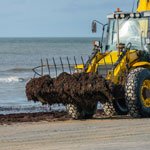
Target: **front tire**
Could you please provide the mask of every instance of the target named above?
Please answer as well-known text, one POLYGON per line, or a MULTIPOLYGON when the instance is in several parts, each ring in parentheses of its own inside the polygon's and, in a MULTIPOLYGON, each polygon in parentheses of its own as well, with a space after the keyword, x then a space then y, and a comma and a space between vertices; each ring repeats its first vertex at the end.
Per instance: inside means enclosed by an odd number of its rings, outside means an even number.
POLYGON ((78 119, 91 119, 95 113, 96 111, 97 105, 96 104, 92 106, 89 106, 85 108, 81 108, 80 106, 73 104, 67 104, 67 108, 66 106, 68 114, 72 117, 72 118, 77 120, 78 119))
POLYGON ((143 68, 137 68, 133 70, 129 73, 126 83, 125 88, 126 102, 128 107, 129 113, 132 117, 136 118, 141 117, 149 117, 150 115, 150 73, 149 69, 143 68))
POLYGON ((80 108, 75 105, 71 104, 67 104, 66 108, 69 115, 74 119, 78 119, 82 118, 82 112, 81 108, 80 108))
POLYGON ((115 100, 113 101, 113 105, 115 109, 117 115, 127 115, 128 113, 128 109, 126 105, 125 99, 118 99, 120 100, 115 100))
POLYGON ((107 102, 103 104, 103 110, 105 115, 109 117, 111 117, 115 115, 116 113, 113 103, 114 102, 107 102))

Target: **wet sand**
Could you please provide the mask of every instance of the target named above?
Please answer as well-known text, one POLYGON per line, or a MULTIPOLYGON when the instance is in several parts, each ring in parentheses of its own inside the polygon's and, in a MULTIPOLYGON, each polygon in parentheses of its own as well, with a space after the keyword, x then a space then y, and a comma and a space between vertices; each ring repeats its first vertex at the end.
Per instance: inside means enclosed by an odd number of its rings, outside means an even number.
POLYGON ((104 150, 102 149, 109 150, 149 150, 150 146, 150 119, 132 119, 128 117, 124 117, 120 119, 122 117, 114 117, 113 119, 103 118, 97 118, 90 120, 77 121, 73 120, 49 122, 50 121, 31 122, 13 123, 10 125, 6 124, 0 125, 0 150, 59 150, 104 150))

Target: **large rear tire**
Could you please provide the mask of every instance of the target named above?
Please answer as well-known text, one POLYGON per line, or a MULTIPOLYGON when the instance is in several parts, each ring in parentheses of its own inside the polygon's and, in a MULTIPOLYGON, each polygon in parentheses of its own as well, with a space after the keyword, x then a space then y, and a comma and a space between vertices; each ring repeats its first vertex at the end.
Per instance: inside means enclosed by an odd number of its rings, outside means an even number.
POLYGON ((121 101, 115 100, 112 102, 107 102, 104 104, 103 105, 103 110, 105 115, 109 117, 111 117, 115 115, 127 115, 128 113, 128 109, 124 101, 122 100, 123 101, 119 100, 121 101))
POLYGON ((68 104, 67 107, 67 111, 68 113, 72 118, 77 120, 78 119, 91 119, 95 113, 96 112, 97 104, 93 105, 94 106, 90 106, 83 108, 80 107, 80 106, 73 104, 68 104))
POLYGON ((128 74, 128 75, 125 87, 126 102, 128 107, 129 113, 132 117, 136 118, 141 117, 149 117, 150 115, 150 70, 145 68, 137 68, 133 70, 128 74))

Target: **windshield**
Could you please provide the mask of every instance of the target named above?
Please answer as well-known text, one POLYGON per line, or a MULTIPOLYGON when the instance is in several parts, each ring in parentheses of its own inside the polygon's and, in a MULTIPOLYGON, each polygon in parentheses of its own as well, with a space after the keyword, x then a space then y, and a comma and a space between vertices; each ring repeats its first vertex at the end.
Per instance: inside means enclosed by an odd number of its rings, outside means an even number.
MULTIPOLYGON (((119 22, 119 39, 120 43, 124 43, 126 46, 129 43, 133 44, 132 45, 131 49, 137 49, 141 50, 145 48, 144 47, 145 42, 144 42, 147 37, 148 29, 148 18, 127 18, 123 19, 120 19, 119 22)), ((115 19, 110 19, 109 27, 108 42, 108 50, 116 50, 117 38, 117 20, 115 19)))

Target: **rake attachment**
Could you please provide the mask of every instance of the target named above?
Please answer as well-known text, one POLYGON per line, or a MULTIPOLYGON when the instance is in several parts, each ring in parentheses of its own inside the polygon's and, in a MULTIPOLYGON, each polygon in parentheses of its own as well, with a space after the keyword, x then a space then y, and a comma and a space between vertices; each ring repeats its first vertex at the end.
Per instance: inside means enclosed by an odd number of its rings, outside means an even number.
POLYGON ((38 66, 32 69, 34 73, 34 77, 39 76, 48 75, 52 77, 57 77, 60 73, 65 72, 71 74, 72 74, 83 71, 85 67, 85 62, 86 62, 82 56, 78 60, 74 55, 73 59, 72 59, 68 57, 64 58, 60 57, 56 59, 56 58, 52 57, 54 58, 50 59, 46 58, 46 61, 43 61, 43 59, 41 59, 41 64, 38 66), (78 65, 83 65, 83 67, 82 68, 78 68, 78 65), (79 62, 81 63, 78 63, 79 62))
POLYGON ((91 56, 88 57, 88 59, 84 59, 82 56, 78 59, 74 56, 72 59, 68 57, 63 58, 61 57, 49 59, 46 59, 46 61, 41 60, 41 65, 33 68, 34 74, 34 78, 29 81, 26 86, 26 95, 29 100, 36 102, 40 102, 43 104, 53 105, 54 104, 73 105, 79 107, 87 112, 94 106, 95 107, 98 101, 103 104, 107 103, 105 102, 111 103, 116 97, 117 89, 120 89, 107 80, 105 78, 109 70, 113 69, 114 63, 112 60, 112 56, 110 55, 106 58, 106 55, 98 57, 97 53, 93 52, 91 56), (107 64, 107 59, 110 59, 109 64, 107 64), (35 77, 38 76, 38 78, 35 77))
POLYGON ((85 72, 94 72, 99 74, 103 76, 104 77, 106 77, 107 74, 110 69, 111 71, 114 65, 114 64, 112 60, 112 56, 110 55, 111 64, 107 64, 105 58, 101 58, 101 63, 102 61, 103 65, 99 64, 98 65, 99 59, 96 55, 95 53, 90 56, 88 56, 88 59, 81 56, 82 57, 76 58, 75 56, 72 58, 68 57, 68 56, 64 58, 61 57, 55 58, 54 57, 51 59, 46 58, 46 60, 41 59, 41 64, 38 66, 32 69, 34 73, 34 79, 36 76, 40 76, 40 77, 44 75, 48 75, 52 77, 57 77, 63 72, 65 72, 71 74, 85 72), (91 68, 95 68, 91 70, 88 69, 91 68), (92 60, 95 59, 95 61, 92 60))

